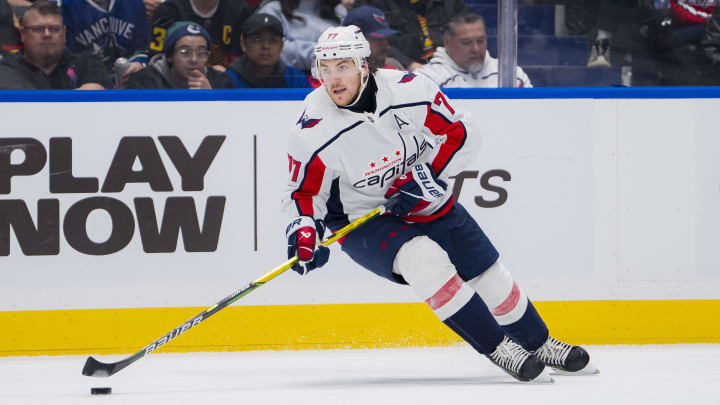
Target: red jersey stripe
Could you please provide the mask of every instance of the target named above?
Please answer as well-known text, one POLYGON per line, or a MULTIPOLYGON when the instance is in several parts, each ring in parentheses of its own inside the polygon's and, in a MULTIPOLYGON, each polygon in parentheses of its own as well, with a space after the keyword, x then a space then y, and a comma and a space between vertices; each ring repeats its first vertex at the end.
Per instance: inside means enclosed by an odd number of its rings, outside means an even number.
POLYGON ((430 215, 409 215, 403 218, 405 221, 421 223, 429 222, 442 216, 446 214, 453 207, 454 203, 454 196, 449 199, 441 209, 430 215))
POLYGON ((319 193, 324 175, 326 167, 320 158, 316 154, 307 165, 306 172, 304 177, 300 186, 296 191, 292 193, 292 199, 296 201, 296 205, 298 208, 300 215, 314 216, 313 201, 313 197, 319 193))
POLYGON ((435 173, 439 174, 444 168, 457 151, 461 148, 465 141, 467 134, 464 126, 461 121, 451 122, 447 121, 442 115, 432 110, 431 106, 428 104, 426 119, 424 124, 433 134, 440 135, 446 135, 447 139, 440 147, 439 151, 436 156, 431 165, 435 173))

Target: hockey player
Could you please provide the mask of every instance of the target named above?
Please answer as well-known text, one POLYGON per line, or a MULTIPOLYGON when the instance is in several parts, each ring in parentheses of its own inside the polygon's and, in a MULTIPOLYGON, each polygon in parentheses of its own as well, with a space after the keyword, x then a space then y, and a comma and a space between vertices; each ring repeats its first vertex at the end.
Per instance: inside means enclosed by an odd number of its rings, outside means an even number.
POLYGON ((470 115, 456 109, 434 83, 413 73, 382 69, 371 71, 367 60, 370 54, 369 44, 356 26, 328 28, 320 37, 315 50, 317 74, 323 85, 306 96, 304 109, 290 136, 288 149, 289 177, 283 208, 292 220, 286 230, 289 258, 298 255, 299 262, 293 269, 301 274, 324 265, 329 257, 329 250, 318 243, 324 232, 324 221, 333 232, 399 193, 399 202, 392 210, 392 214, 378 217, 347 235, 342 243, 342 250, 361 266, 386 279, 411 286, 441 320, 475 349, 519 381, 550 379, 543 371, 546 365, 572 373, 585 368, 589 361, 589 354, 580 347, 566 344, 550 337, 546 326, 523 291, 498 259, 499 254, 475 221, 447 190, 446 182, 475 158, 478 144, 478 131, 470 115))

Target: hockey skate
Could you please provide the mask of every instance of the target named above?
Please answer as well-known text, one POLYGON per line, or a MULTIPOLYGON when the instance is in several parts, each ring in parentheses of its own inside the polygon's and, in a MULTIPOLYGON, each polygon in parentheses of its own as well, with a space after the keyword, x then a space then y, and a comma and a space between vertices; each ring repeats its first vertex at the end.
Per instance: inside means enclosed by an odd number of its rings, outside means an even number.
POLYGON ((578 375, 599 374, 599 370, 589 363, 589 354, 582 347, 570 345, 550 337, 545 342, 538 350, 534 352, 538 359, 548 366, 554 369, 556 374, 573 375, 578 375))
POLYGON ((533 354, 527 351, 508 337, 506 335, 502 341, 491 354, 486 355, 490 361, 518 380, 523 382, 550 383, 555 382, 544 370, 545 364, 541 361, 533 354))

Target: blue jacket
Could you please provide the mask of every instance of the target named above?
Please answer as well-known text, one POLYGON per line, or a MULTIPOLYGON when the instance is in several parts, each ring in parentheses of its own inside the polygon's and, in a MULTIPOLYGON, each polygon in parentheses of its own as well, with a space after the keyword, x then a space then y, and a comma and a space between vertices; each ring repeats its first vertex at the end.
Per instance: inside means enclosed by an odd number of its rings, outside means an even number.
POLYGON ((247 59, 245 55, 233 61, 228 68, 226 73, 233 81, 237 88, 310 88, 311 86, 309 82, 308 75, 295 67, 286 65, 280 61, 277 62, 272 74, 268 76, 255 76, 248 72, 247 65, 247 59))

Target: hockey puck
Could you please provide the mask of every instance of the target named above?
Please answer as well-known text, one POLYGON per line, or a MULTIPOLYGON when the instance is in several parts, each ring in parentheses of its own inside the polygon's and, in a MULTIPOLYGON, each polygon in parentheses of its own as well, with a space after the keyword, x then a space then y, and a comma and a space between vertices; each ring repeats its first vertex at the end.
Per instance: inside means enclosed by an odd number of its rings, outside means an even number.
POLYGON ((111 387, 95 387, 90 390, 91 395, 107 395, 111 394, 112 390, 111 387))

